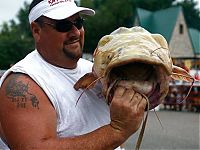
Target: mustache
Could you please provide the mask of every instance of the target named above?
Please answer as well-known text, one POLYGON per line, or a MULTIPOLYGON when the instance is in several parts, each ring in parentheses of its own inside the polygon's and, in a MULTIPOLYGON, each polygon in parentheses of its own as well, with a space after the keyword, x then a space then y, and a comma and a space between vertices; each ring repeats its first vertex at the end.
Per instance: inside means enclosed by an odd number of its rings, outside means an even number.
POLYGON ((80 38, 78 37, 74 37, 76 36, 72 37, 69 39, 65 41, 64 42, 65 45, 71 44, 76 42, 80 42, 80 38))

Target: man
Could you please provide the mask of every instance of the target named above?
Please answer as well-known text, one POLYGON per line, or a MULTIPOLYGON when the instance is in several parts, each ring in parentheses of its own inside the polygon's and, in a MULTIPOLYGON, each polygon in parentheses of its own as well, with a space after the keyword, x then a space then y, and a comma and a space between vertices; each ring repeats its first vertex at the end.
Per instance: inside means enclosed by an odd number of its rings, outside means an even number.
POLYGON ((46 0, 33 0, 30 6, 29 20, 32 32, 35 42, 36 49, 19 62, 10 68, 1 78, 0 99, 0 149, 44 149, 95 150, 101 150, 114 149, 118 147, 129 137, 138 130, 142 120, 146 104, 146 100, 139 94, 132 90, 121 87, 117 88, 110 106, 106 104, 104 98, 100 95, 102 86, 98 85, 91 90, 86 91, 76 106, 76 102, 82 91, 76 91, 73 87, 77 80, 86 73, 91 72, 92 67, 92 63, 81 58, 84 40, 84 29, 82 25, 83 21, 79 14, 93 15, 94 11, 88 8, 77 7, 73 0, 58 0, 54 1, 46 0))

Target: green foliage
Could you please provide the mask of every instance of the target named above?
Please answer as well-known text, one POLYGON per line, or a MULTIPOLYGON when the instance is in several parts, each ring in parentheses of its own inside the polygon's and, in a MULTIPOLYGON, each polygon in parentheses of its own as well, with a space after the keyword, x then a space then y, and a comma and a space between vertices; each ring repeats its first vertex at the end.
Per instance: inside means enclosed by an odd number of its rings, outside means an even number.
POLYGON ((197 1, 193 0, 185 0, 182 2, 180 2, 176 5, 182 6, 184 14, 188 27, 193 28, 200 30, 200 9, 197 9, 196 7, 197 5, 197 1))
POLYGON ((138 7, 148 10, 153 11, 164 9, 171 7, 175 5, 180 5, 184 8, 183 9, 188 27, 192 27, 200 30, 200 22, 199 11, 196 7, 196 2, 193 1, 195 0, 185 0, 182 2, 177 3, 179 4, 175 4, 176 0, 82 0, 80 5, 92 8, 96 11, 96 15, 93 17, 88 17, 88 18, 85 23, 86 36, 85 37, 85 51, 88 52, 93 53, 93 52, 97 45, 100 38, 107 34, 108 34, 113 31, 117 28, 121 26, 129 27, 133 24, 135 8, 138 7))
MULTIPOLYGON (((138 7, 146 9, 152 11, 163 9, 176 5, 182 5, 184 13, 188 27, 192 27, 200 30, 200 11, 196 7, 197 3, 193 0, 185 0, 176 4, 174 4, 176 0, 81 0, 81 6, 92 8, 96 11, 96 15, 92 17, 86 17, 85 25, 85 43, 84 52, 92 53, 96 47, 99 41, 104 35, 109 34, 120 26, 131 27, 133 24, 135 8, 138 7)), ((28 19, 28 11, 29 5, 25 1, 23 8, 20 9, 17 16, 18 21, 12 20, 3 24, 0 33, 0 69, 6 69, 10 67, 10 65, 15 63, 21 59, 31 51, 34 49, 34 43, 30 29, 28 19)))
POLYGON ((171 7, 173 2, 177 0, 134 0, 136 8, 137 7, 142 8, 150 11, 154 11, 162 9, 165 9, 171 7))
POLYGON ((100 38, 107 34, 109 34, 114 30, 121 26, 124 26, 129 27, 132 25, 133 17, 133 2, 130 0, 117 1, 109 0, 85 0, 80 2, 82 6, 86 6, 92 8, 96 10, 96 15, 93 17, 89 17, 86 19, 85 28, 86 31, 85 36, 85 52, 88 52, 93 53, 93 52, 97 45, 100 38))
POLYGON ((28 9, 29 5, 26 3, 24 3, 24 7, 20 9, 17 17, 18 19, 17 21, 13 20, 11 20, 7 23, 4 23, 0 32, 0 69, 7 69, 13 64, 20 60, 24 57, 33 49, 34 45, 33 39, 29 28, 29 24, 27 19, 28 9))

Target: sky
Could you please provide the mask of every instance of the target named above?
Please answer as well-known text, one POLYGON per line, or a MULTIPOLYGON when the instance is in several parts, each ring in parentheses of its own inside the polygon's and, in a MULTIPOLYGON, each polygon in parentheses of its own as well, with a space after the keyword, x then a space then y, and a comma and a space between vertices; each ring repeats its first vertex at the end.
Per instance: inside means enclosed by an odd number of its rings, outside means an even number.
MULTIPOLYGON (((29 3, 33 0, 1 0, 0 11, 0 25, 4 22, 6 22, 12 19, 16 19, 16 16, 20 8, 22 8, 25 1, 29 3)), ((198 1, 198 6, 200 10, 200 0, 196 0, 198 1)))
POLYGON ((3 0, 1 1, 0 10, 0 24, 3 24, 1 23, 6 22, 12 19, 15 19, 18 12, 20 8, 22 8, 25 1, 29 3, 33 0, 3 0))

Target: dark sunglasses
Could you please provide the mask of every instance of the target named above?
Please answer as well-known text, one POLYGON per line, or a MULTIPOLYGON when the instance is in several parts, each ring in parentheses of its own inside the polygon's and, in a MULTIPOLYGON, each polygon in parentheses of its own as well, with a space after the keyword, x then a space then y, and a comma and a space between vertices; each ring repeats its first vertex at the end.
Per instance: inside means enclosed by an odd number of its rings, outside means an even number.
POLYGON ((72 22, 65 19, 66 20, 56 20, 55 23, 53 23, 42 21, 42 23, 52 26, 56 31, 61 32, 67 32, 71 30, 73 26, 74 25, 79 31, 83 26, 84 19, 80 17, 78 18, 72 22))

